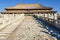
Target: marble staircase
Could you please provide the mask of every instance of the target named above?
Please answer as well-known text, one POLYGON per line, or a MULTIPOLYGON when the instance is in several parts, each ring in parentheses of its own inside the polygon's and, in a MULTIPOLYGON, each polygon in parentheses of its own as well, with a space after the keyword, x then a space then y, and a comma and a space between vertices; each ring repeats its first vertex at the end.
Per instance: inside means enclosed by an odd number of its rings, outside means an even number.
POLYGON ((40 26, 34 18, 35 17, 29 16, 25 16, 25 18, 22 22, 11 35, 9 39, 10 40, 55 40, 57 39, 48 34, 41 32, 42 30, 46 31, 48 31, 43 28, 39 27, 40 26))
POLYGON ((15 30, 19 24, 23 21, 24 17, 23 13, 22 15, 14 20, 13 20, 8 23, 7 23, 3 26, 1 27, 4 27, 0 29, 0 40, 10 40, 7 38, 10 38, 10 36, 15 30))
POLYGON ((3 30, 0 30, 0 40, 55 40, 57 39, 48 34, 41 32, 42 30, 47 31, 46 29, 40 27, 44 25, 38 24, 38 23, 33 16, 25 16, 23 15, 21 16, 7 25, 6 26, 3 30))

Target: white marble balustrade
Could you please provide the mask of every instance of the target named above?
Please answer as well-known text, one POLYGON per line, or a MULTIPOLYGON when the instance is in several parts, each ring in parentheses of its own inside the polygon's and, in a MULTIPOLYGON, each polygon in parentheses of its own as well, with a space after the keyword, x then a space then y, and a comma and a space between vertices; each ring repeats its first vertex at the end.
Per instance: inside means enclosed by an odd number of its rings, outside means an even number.
MULTIPOLYGON (((13 22, 24 15, 24 14, 20 14, 20 16, 12 20, 11 20, 8 18, 9 22, 6 22, 6 20, 2 20, 3 23, 2 25, 0 25, 0 30, 6 27, 5 26, 13 22)), ((11 16, 11 15, 10 16, 11 16)), ((12 17, 11 17, 12 18, 12 17)), ((5 19, 5 18, 4 19, 5 19)))
POLYGON ((7 25, 6 24, 4 29, 0 31, 0 40, 8 40, 8 39, 10 35, 17 27, 21 22, 21 20, 22 22, 24 18, 24 14, 21 14, 19 17, 12 21, 10 21, 7 25))

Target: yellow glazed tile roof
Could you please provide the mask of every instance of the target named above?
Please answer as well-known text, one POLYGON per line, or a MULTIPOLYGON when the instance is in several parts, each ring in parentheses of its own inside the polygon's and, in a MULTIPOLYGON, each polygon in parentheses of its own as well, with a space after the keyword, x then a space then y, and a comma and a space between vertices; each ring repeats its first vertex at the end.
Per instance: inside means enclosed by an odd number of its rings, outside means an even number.
POLYGON ((16 5, 11 7, 5 8, 8 9, 52 9, 50 7, 46 7, 40 4, 18 4, 16 5))

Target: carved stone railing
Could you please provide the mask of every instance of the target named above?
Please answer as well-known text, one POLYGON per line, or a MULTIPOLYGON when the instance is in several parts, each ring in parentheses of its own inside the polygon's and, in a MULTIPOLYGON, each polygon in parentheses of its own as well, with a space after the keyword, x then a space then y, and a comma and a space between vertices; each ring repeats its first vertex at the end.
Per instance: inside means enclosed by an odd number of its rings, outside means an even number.
POLYGON ((51 18, 45 17, 38 16, 40 17, 38 18, 40 18, 51 24, 55 26, 59 29, 60 29, 60 20, 56 20, 51 18))
POLYGON ((14 20, 10 20, 10 21, 1 25, 0 26, 0 30, 4 29, 8 24, 10 24, 16 20, 23 16, 25 14, 21 14, 20 17, 15 18, 14 20))
POLYGON ((0 26, 5 24, 13 20, 14 20, 19 17, 20 14, 4 14, 0 15, 0 26))
POLYGON ((45 17, 40 17, 47 21, 54 23, 58 25, 60 25, 60 20, 56 20, 51 18, 45 17))
POLYGON ((10 35, 15 31, 18 25, 22 22, 25 17, 24 18, 24 14, 21 14, 20 17, 16 18, 16 19, 11 21, 3 26, 2 27, 0 30, 0 40, 9 40, 10 39, 10 35))

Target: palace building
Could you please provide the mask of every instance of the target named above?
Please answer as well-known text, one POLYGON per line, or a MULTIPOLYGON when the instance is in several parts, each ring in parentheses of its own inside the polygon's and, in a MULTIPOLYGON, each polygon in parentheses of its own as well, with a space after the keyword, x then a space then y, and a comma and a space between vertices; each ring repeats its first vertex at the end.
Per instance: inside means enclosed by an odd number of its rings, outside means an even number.
MULTIPOLYGON (((39 18, 46 19, 46 20, 49 20, 52 21, 52 20, 57 20, 57 14, 56 13, 57 11, 54 11, 53 8, 50 7, 47 7, 40 4, 17 4, 18 5, 12 6, 12 7, 5 8, 5 11, 4 12, 0 12, 0 40, 55 40, 57 38, 53 37, 50 35, 50 31, 48 32, 48 30, 47 29, 49 29, 47 26, 44 26, 45 25, 39 22, 38 21, 39 18), (47 29, 44 28, 43 27, 47 27, 47 29), (37 18, 38 18, 38 19, 37 18), (46 18, 47 18, 47 19, 46 18), (37 19, 37 20, 36 19, 37 19), (41 39, 40 39, 41 38, 41 39)), ((51 30, 52 32, 54 32, 51 30)))
POLYGON ((18 4, 16 5, 11 7, 5 8, 5 12, 1 12, 1 14, 38 14, 43 17, 47 17, 54 18, 56 19, 54 13, 55 15, 56 11, 52 10, 54 8, 44 6, 40 4, 18 4))
POLYGON ((26 13, 55 13, 57 11, 52 11, 52 8, 43 6, 40 4, 18 4, 15 6, 6 8, 4 9, 8 12, 6 13, 10 12, 8 13, 13 12, 26 13))
POLYGON ((30 14, 28 15, 33 14, 35 15, 36 14, 40 16, 45 17, 51 18, 54 19, 52 18, 57 19, 56 14, 55 16, 56 13, 57 12, 52 9, 54 8, 44 6, 40 4, 18 4, 16 5, 11 7, 5 8, 5 11, 0 13, 3 14, 30 14))

